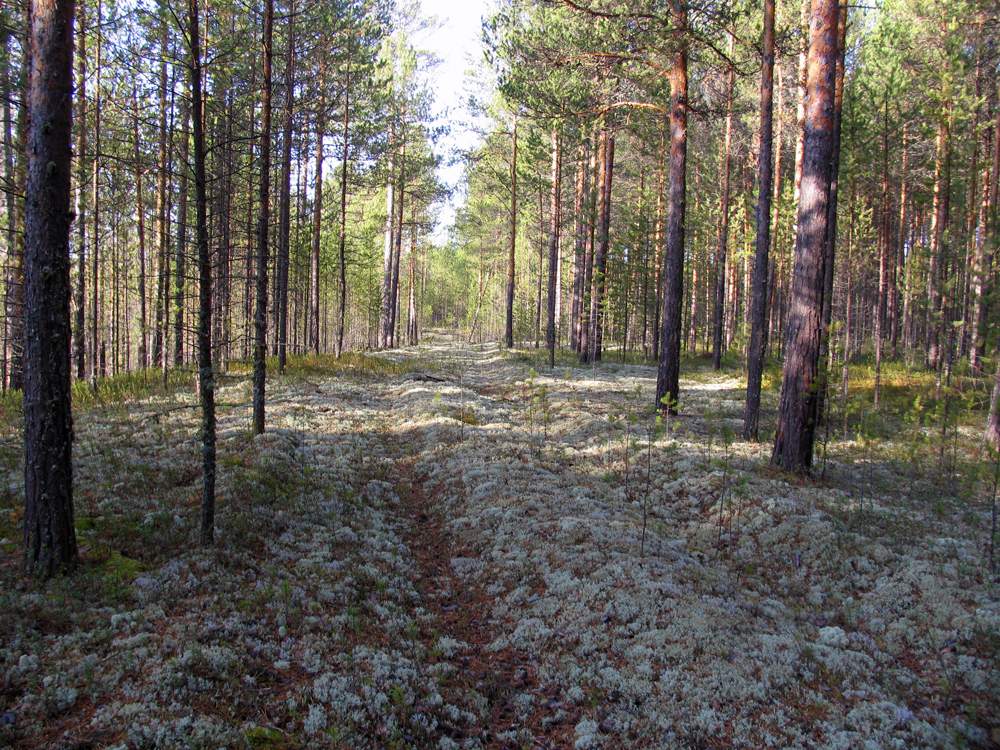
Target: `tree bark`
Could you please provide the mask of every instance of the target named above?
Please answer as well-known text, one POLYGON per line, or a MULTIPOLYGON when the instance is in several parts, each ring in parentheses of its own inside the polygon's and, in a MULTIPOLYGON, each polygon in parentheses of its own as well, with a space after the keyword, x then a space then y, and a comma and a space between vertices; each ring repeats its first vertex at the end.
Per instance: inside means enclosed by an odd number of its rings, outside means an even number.
POLYGON ((390 340, 390 331, 392 296, 392 277, 395 223, 394 184, 394 162, 390 135, 390 150, 387 168, 386 189, 386 217, 384 235, 382 296, 381 302, 378 337, 378 348, 388 348, 390 340))
POLYGON ((600 171, 597 225, 597 239, 595 247, 590 307, 590 328, 588 362, 599 362, 602 356, 604 324, 606 315, 607 262, 608 261, 611 197, 613 178, 615 143, 615 135, 604 121, 601 128, 600 141, 600 171))
POLYGON ((267 281, 269 257, 270 188, 272 96, 273 20, 273 0, 265 0, 262 41, 262 124, 260 138, 260 172, 259 205, 257 231, 257 261, 254 329, 253 386, 253 410, 252 421, 254 434, 261 434, 265 431, 267 313, 268 295, 267 281))
POLYGON ((993 86, 989 99, 996 111, 995 118, 983 133, 984 163, 980 200, 975 233, 975 252, 973 269, 975 302, 973 310, 973 328, 969 359, 972 372, 979 375, 982 370, 982 358, 985 353, 991 290, 990 277, 991 262, 986 251, 987 239, 995 231, 993 215, 996 202, 994 183, 1000 160, 1000 110, 997 106, 996 91, 993 86), (986 155, 992 155, 991 161, 987 162, 986 155))
POLYGON ((291 223, 290 219, 291 205, 291 162, 294 97, 295 33, 294 29, 295 11, 294 0, 290 0, 288 11, 288 35, 285 60, 284 81, 285 90, 282 147, 281 181, 279 203, 278 251, 276 263, 277 283, 277 293, 275 303, 277 310, 277 351, 279 372, 284 372, 287 362, 288 306, 288 285, 291 223))
MULTIPOLYGON (((313 211, 312 240, 310 262, 309 324, 310 346, 316 355, 320 350, 320 248, 322 213, 324 144, 325 97, 321 94, 316 115, 316 143, 313 211)), ((322 92, 325 79, 325 61, 320 62, 319 86, 322 92)))
MULTIPOLYGON (((189 164, 189 126, 190 114, 188 102, 182 100, 179 115, 181 122, 180 145, 180 166, 178 178, 178 202, 177 211, 178 221, 174 260, 173 298, 174 328, 174 340, 173 363, 178 368, 183 364, 184 352, 185 289, 186 277, 186 253, 188 216, 189 164)), ((168 255, 164 252, 161 275, 163 279, 169 278, 168 255)))
POLYGON ((560 221, 561 169, 561 143, 558 130, 554 127, 551 133, 552 164, 551 169, 549 260, 548 276, 547 323, 547 342, 550 368, 554 367, 556 340, 556 306, 559 281, 559 243, 560 221))
POLYGON ((830 184, 827 213, 827 221, 824 251, 823 286, 819 365, 819 384, 814 401, 814 418, 816 425, 823 419, 825 400, 828 393, 829 377, 833 364, 830 354, 830 328, 832 321, 835 253, 836 249, 839 185, 839 174, 842 113, 845 73, 847 7, 846 3, 838 12, 837 50, 834 90, 833 130, 831 150, 830 184))
POLYGON ((905 122, 902 129, 901 140, 902 157, 901 164, 898 217, 898 225, 896 237, 895 278, 892 286, 890 335, 892 356, 896 357, 898 353, 898 345, 900 329, 903 318, 901 314, 900 286, 903 282, 906 255, 905 244, 907 217, 909 156, 907 145, 907 126, 905 122))
POLYGON ((199 283, 198 356, 199 372, 199 394, 202 413, 202 440, 203 486, 200 537, 201 545, 211 545, 214 540, 216 455, 216 431, 213 364, 212 357, 212 270, 209 248, 207 220, 207 195, 205 161, 206 148, 203 127, 202 62, 200 44, 199 0, 188 0, 188 34, 190 45, 190 62, 189 67, 192 109, 196 222, 196 238, 198 253, 199 283))
POLYGON ((511 183, 510 228, 508 247, 507 278, 505 294, 505 326, 504 343, 507 348, 512 348, 514 344, 513 329, 515 282, 515 267, 517 220, 517 159, 518 141, 517 120, 515 115, 513 126, 510 175, 511 183))
POLYGON ((574 238, 574 260, 570 331, 570 346, 573 351, 579 351, 581 312, 583 301, 583 284, 585 275, 586 239, 585 197, 588 191, 588 181, 589 171, 587 167, 589 146, 589 141, 585 138, 580 145, 578 155, 578 167, 575 185, 574 210, 575 227, 574 238))
MULTIPOLYGON (((657 378, 655 409, 665 409, 672 414, 676 414, 679 392, 679 368, 682 316, 685 220, 686 202, 686 176, 688 96, 687 48, 682 44, 675 53, 670 76, 671 100, 670 125, 669 186, 668 214, 663 275, 664 284, 661 339, 657 378)), ((671 15, 677 29, 687 29, 687 5, 680 0, 671 0, 671 15)))
MULTIPOLYGON (((158 5, 160 29, 160 55, 158 109, 158 173, 156 202, 157 222, 157 290, 155 304, 153 339, 150 365, 160 364, 164 358, 163 332, 166 279, 169 252, 169 212, 167 202, 168 168, 167 141, 168 132, 167 121, 167 61, 170 55, 168 44, 168 29, 165 15, 166 9, 162 0, 158 5)), ((181 166, 182 179, 186 173, 187 165, 186 161, 181 166)))
POLYGON ((396 200, 397 214, 392 263, 390 290, 390 317, 388 323, 388 346, 391 348, 396 346, 396 335, 398 312, 398 301, 399 273, 402 245, 405 181, 406 151, 405 128, 401 144, 399 176, 398 190, 396 192, 396 200))
POLYGON ((416 263, 417 241, 417 228, 415 211, 411 208, 411 237, 408 261, 408 297, 407 320, 407 344, 414 347, 418 342, 418 333, 416 299, 416 263))
POLYGON ((341 173, 340 218, 338 251, 339 301, 336 347, 336 357, 342 355, 345 324, 347 287, 346 272, 347 203, 349 174, 350 164, 349 159, 351 71, 350 62, 348 62, 344 92, 344 105, 342 135, 343 144, 342 148, 341 173))
POLYGON ((666 135, 663 127, 660 134, 657 163, 657 183, 656 212, 653 241, 654 245, 654 253, 653 274, 655 275, 653 311, 654 316, 652 330, 652 359, 658 363, 661 344, 661 319, 664 287, 663 274, 664 265, 662 260, 663 250, 665 199, 664 201, 666 150, 666 135))
POLYGON ((101 345, 99 333, 100 327, 100 287, 99 283, 100 239, 100 198, 99 181, 101 164, 102 104, 102 37, 101 28, 103 23, 102 12, 102 1, 98 0, 97 10, 94 107, 94 153, 92 161, 93 247, 91 255, 91 364, 90 375, 92 387, 96 390, 98 376, 101 369, 100 353, 101 345))
POLYGON ((24 563, 27 573, 45 578, 72 570, 78 562, 73 513, 70 327, 70 273, 69 238, 71 223, 70 200, 72 161, 73 46, 74 0, 34 0, 30 3, 28 108, 27 177, 25 200, 25 342, 24 363, 25 471, 24 563))
POLYGON ((767 317, 769 254, 771 225, 773 131, 773 80, 775 49, 775 0, 764 0, 763 50, 760 92, 760 152, 758 160, 758 199, 755 216, 756 231, 751 310, 747 392, 743 431, 744 440, 759 440, 759 415, 767 317))
POLYGON ((800 199, 798 209, 797 232, 791 304, 786 332, 785 354, 777 431, 771 463, 789 471, 808 472, 811 467, 815 432, 815 407, 819 389, 818 371, 821 346, 826 244, 834 135, 835 82, 838 52, 838 0, 812 0, 812 18, 807 68, 807 99, 800 199))
MULTIPOLYGON (((83 380, 86 376, 86 264, 87 230, 86 211, 87 207, 86 168, 87 135, 86 116, 87 109, 86 94, 87 65, 85 3, 81 3, 78 9, 77 42, 77 76, 76 81, 77 109, 76 120, 77 136, 76 155, 77 161, 76 222, 78 235, 77 248, 77 272, 75 333, 73 342, 77 378, 83 380)), ((5 120, 7 124, 7 143, 10 143, 9 116, 5 120)), ((143 338, 143 348, 139 359, 144 360, 146 348, 143 338)), ((9 242, 8 251, 10 257, 16 252, 9 242)), ((8 210, 9 217, 12 212, 8 210)))
POLYGON ((995 450, 1000 451, 1000 362, 998 362, 991 397, 990 407, 988 415, 985 433, 985 438, 988 444, 995 450))
POLYGON ((890 245, 890 233, 889 162, 888 107, 889 103, 888 98, 884 101, 882 143, 881 206, 878 248, 879 260, 878 289, 874 325, 874 389, 873 404, 876 411, 880 406, 881 375, 885 333, 885 323, 888 305, 887 304, 890 245))
POLYGON ((146 246, 145 223, 145 206, 143 196, 143 170, 140 150, 139 113, 136 89, 133 85, 132 95, 133 113, 133 152, 136 198, 137 229, 138 235, 138 270, 137 279, 139 303, 139 320, 140 334, 138 351, 139 367, 145 369, 148 356, 148 338, 146 292, 146 246))
MULTIPOLYGON (((720 208, 718 241, 715 262, 716 278, 713 320, 713 369, 717 371, 721 369, 721 362, 723 347, 723 330, 725 306, 726 268, 728 249, 731 155, 733 120, 733 107, 735 76, 735 68, 730 64, 727 76, 727 96, 725 130, 721 174, 720 208)), ((732 57, 735 46, 735 37, 730 35, 729 52, 732 57)))
POLYGON ((943 240, 944 230, 947 223, 949 182, 948 157, 950 134, 950 111, 941 115, 937 129, 930 245, 928 275, 928 311, 926 337, 926 351, 927 365, 932 369, 937 369, 940 362, 940 320, 942 316, 942 298, 940 285, 944 253, 943 240))

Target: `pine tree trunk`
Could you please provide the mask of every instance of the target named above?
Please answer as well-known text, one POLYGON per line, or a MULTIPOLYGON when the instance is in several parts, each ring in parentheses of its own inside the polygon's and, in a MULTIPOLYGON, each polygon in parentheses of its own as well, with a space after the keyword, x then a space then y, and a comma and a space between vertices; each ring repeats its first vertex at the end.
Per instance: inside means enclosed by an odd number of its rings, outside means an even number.
MULTIPOLYGON (((726 120, 721 173, 721 187, 718 243, 715 261, 716 279, 713 318, 713 369, 717 371, 721 369, 721 362, 723 347, 723 328, 725 307, 726 271, 728 248, 731 158, 733 119, 733 107, 735 76, 735 68, 730 64, 727 76, 726 120)), ((729 55, 733 54, 735 46, 735 37, 730 34, 729 47, 729 55)))
POLYGON ((1000 451, 1000 362, 998 362, 991 396, 990 407, 988 415, 985 433, 985 439, 990 446, 995 450, 1000 451))
MULTIPOLYGON (((75 210, 78 237, 77 244, 77 282, 75 304, 75 332, 73 344, 77 378, 83 380, 86 376, 86 290, 87 206, 86 167, 87 133, 86 115, 87 111, 86 94, 87 67, 85 2, 81 2, 78 7, 77 44, 77 75, 76 80, 77 110, 76 117, 77 139, 76 151, 77 165, 76 204, 75 210)), ((10 143, 9 109, 5 109, 6 143, 10 143)), ((11 258, 15 252, 13 244, 8 243, 8 254, 11 258)), ((145 345, 139 357, 144 362, 145 345)), ((13 216, 8 202, 8 216, 13 216)), ((8 176, 13 171, 8 167, 8 176)))
POLYGON ((216 453, 216 435, 213 362, 212 357, 212 270, 209 248, 207 218, 207 194, 205 160, 206 147, 203 129, 202 64, 200 45, 199 0, 188 0, 188 34, 191 58, 189 66, 192 110, 191 115, 193 135, 196 226, 199 278, 198 352, 199 376, 199 393, 202 415, 203 492, 202 498, 200 540, 203 545, 211 545, 214 539, 216 453))
MULTIPOLYGON (((173 299, 173 319, 174 337, 173 365, 177 367, 183 365, 184 349, 184 333, 187 229, 188 218, 189 164, 189 129, 190 114, 187 102, 182 100, 180 108, 180 117, 181 123, 178 186, 177 208, 178 224, 174 258, 173 299)), ((165 252, 161 276, 164 280, 169 278, 169 269, 166 261, 168 257, 165 252)), ((168 293, 163 289, 165 298, 168 293)))
POLYGON ((508 247, 507 270, 507 278, 505 294, 505 324, 504 343, 507 348, 512 348, 514 345, 513 326, 515 286, 515 266, 517 223, 517 159, 518 139, 517 120, 515 115, 513 126, 510 175, 511 183, 510 228, 508 247))
POLYGON ((824 253, 824 273, 819 364, 819 383, 814 401, 814 420, 817 425, 823 419, 825 400, 828 393, 829 376, 833 363, 830 357, 830 329, 832 321, 834 283, 834 271, 837 229, 841 132, 845 66, 847 9, 846 3, 838 14, 837 55, 835 71, 832 149, 830 168, 831 172, 824 253))
POLYGON ((349 158, 351 71, 350 63, 348 62, 344 92, 344 110, 343 114, 341 176, 340 217, 338 259, 339 302, 336 347, 335 351, 338 358, 342 354, 344 337, 347 289, 346 270, 347 205, 349 171, 350 167, 349 158))
POLYGON ((899 198, 898 225, 897 229, 894 280, 892 287, 891 306, 891 318, 890 333, 892 358, 898 357, 898 345, 901 325, 903 318, 901 311, 900 287, 903 282, 906 255, 905 244, 907 214, 909 153, 907 147, 907 126, 905 122, 902 129, 901 142, 902 153, 899 198))
POLYGON ((401 255, 404 207, 406 151, 405 128, 401 144, 398 190, 396 192, 396 202, 397 213, 391 274, 390 295, 390 316, 388 324, 388 345, 391 349, 396 346, 397 337, 399 273, 401 255))
MULTIPOLYGON (((164 298, 166 281, 166 267, 168 263, 169 223, 169 212, 167 202, 168 173, 169 169, 167 150, 167 87, 167 62, 170 52, 168 45, 168 32, 165 3, 161 0, 158 8, 160 28, 160 54, 158 112, 158 173, 156 205, 157 219, 157 289, 155 303, 155 319, 153 329, 153 340, 150 365, 156 365, 162 362, 164 355, 163 348, 164 298)), ((181 176, 186 174, 187 166, 186 161, 181 165, 181 176)))
POLYGON ((950 132, 949 121, 950 115, 944 112, 939 119, 936 141, 931 233, 929 253, 928 280, 928 310, 926 332, 926 351, 927 365, 932 369, 937 369, 940 362, 940 321, 942 317, 942 296, 940 287, 944 254, 943 241, 944 228, 947 222, 949 181, 947 167, 950 132))
POLYGON ((269 256, 270 197, 272 66, 273 0, 265 0, 262 42, 262 124, 260 138, 260 177, 257 243, 256 297, 255 301, 253 375, 253 412, 252 421, 254 434, 262 434, 265 429, 266 373, 266 346, 268 293, 267 282, 269 256))
POLYGON ((579 352, 581 363, 590 362, 591 320, 590 308, 592 299, 594 244, 596 226, 595 213, 597 195, 601 182, 599 171, 601 147, 599 137, 599 124, 595 121, 590 139, 592 145, 588 171, 594 178, 592 188, 585 197, 585 214, 587 218, 587 231, 584 265, 584 278, 582 284, 579 352))
POLYGON ((652 339, 652 360, 658 362, 661 343, 661 316, 663 301, 664 282, 663 275, 664 264, 662 259, 663 249, 665 201, 664 202, 666 150, 666 139, 665 134, 661 129, 657 162, 657 182, 656 213, 654 231, 654 252, 653 273, 655 277, 654 289, 652 339))
MULTIPOLYGON (((671 92, 668 213, 663 276, 664 285, 660 357, 658 364, 655 409, 666 409, 671 413, 676 413, 679 393, 679 373, 682 317, 686 196, 686 161, 687 153, 688 87, 687 50, 683 45, 675 52, 670 77, 671 92)), ((677 29, 687 29, 687 6, 679 0, 671 0, 671 16, 677 29)))
POLYGON ((390 331, 392 296, 392 277, 395 223, 394 190, 394 162, 392 148, 392 134, 390 134, 390 150, 387 168, 386 189, 386 215, 384 235, 383 266, 383 277, 378 337, 378 348, 388 348, 390 340, 390 331))
POLYGON ((770 246, 772 186, 773 120, 773 79, 775 48, 774 30, 775 20, 775 0, 764 0, 763 50, 760 92, 760 152, 758 160, 758 201, 755 214, 756 232, 748 355, 748 379, 743 431, 744 439, 757 441, 759 437, 759 415, 767 317, 769 250, 770 246))
POLYGON ((275 302, 277 313, 276 331, 278 366, 279 372, 284 372, 287 362, 288 316, 288 286, 291 224, 290 218, 291 206, 291 163, 294 98, 295 36, 294 24, 295 12, 294 0, 290 0, 288 10, 288 35, 285 61, 284 82, 285 89, 283 130, 282 135, 282 158, 279 206, 278 250, 276 263, 277 283, 277 292, 275 302))
POLYGON ((538 187, 538 268, 536 278, 536 287, 534 341, 534 348, 538 349, 540 344, 541 330, 542 292, 543 285, 542 281, 545 255, 545 237, 542 181, 539 174, 538 187))
POLYGON ((547 314, 547 344, 549 351, 549 367, 554 367, 556 340, 556 312, 558 287, 560 214, 561 176, 561 143, 558 131, 554 127, 551 133, 552 164, 551 169, 550 220, 547 314))
POLYGON ((787 471, 808 472, 811 467, 815 432, 815 412, 819 385, 818 371, 821 346, 825 262, 831 176, 831 161, 834 145, 834 108, 836 72, 838 53, 838 0, 812 0, 812 18, 807 68, 807 99, 800 199, 798 209, 797 232, 791 304, 786 332, 785 354, 777 431, 771 462, 787 471))
MULTIPOLYGON (((322 212, 323 183, 324 140, 325 100, 321 94, 318 109, 316 113, 316 139, 312 237, 310 264, 309 320, 309 344, 315 354, 320 352, 320 247, 322 212)), ((321 63, 320 74, 320 83, 321 89, 325 78, 325 64, 321 63)))
POLYGON ((415 287, 416 283, 416 269, 417 229, 416 218, 414 215, 411 224, 411 238, 408 262, 408 295, 407 318, 407 344, 414 347, 418 342, 418 335, 416 301, 415 287))
POLYGON ((146 263, 145 208, 143 196, 143 171, 140 152, 139 119, 139 113, 136 88, 132 88, 133 120, 133 152, 136 198, 137 227, 138 235, 138 270, 137 279, 139 303, 139 321, 140 333, 138 354, 139 368, 145 368, 148 354, 148 341, 146 291, 146 263))
POLYGON ((29 42, 30 78, 26 103, 29 126, 26 150, 28 157, 25 202, 24 414, 25 422, 25 472, 24 561, 27 573, 45 578, 72 570, 78 562, 73 513, 70 329, 70 272, 69 237, 71 225, 70 194, 72 163, 73 46, 74 0, 32 0, 30 7, 29 42))
POLYGON ((980 374, 982 370, 982 358, 985 353, 990 294, 992 289, 990 268, 991 262, 986 253, 987 240, 995 231, 993 216, 996 199, 994 188, 996 172, 1000 165, 1000 110, 997 106, 996 90, 994 86, 988 100, 996 112, 996 117, 983 132, 984 162, 981 191, 975 231, 975 251, 973 268, 974 278, 974 304, 972 318, 973 324, 969 360, 973 374, 980 374), (985 156, 992 153, 992 159, 987 164, 985 156))
POLYGON ((98 375, 102 369, 100 357, 101 341, 99 334, 100 326, 100 287, 99 283, 100 239, 100 198, 99 181, 101 165, 102 103, 102 13, 103 3, 97 0, 97 16, 94 106, 94 155, 92 161, 93 249, 91 255, 91 362, 90 377, 92 386, 96 391, 98 375))
POLYGON ((215 296, 218 300, 217 309, 221 319, 213 321, 215 333, 213 335, 215 359, 219 360, 219 372, 225 372, 231 353, 232 262, 233 258, 231 235, 233 168, 233 129, 234 96, 231 87, 225 91, 225 111, 223 117, 224 124, 220 171, 220 189, 218 215, 219 237, 218 246, 220 256, 218 266, 219 272, 215 296))
POLYGON ((598 201, 597 238, 595 249, 590 310, 589 362, 601 362, 606 311, 607 268, 609 245, 609 234, 615 146, 615 137, 604 121, 601 130, 600 180, 598 201))
POLYGON ((585 197, 588 191, 588 180, 589 172, 587 166, 588 161, 589 141, 585 138, 580 145, 578 155, 578 167, 575 185, 574 204, 574 217, 575 221, 573 282, 571 303, 570 346, 573 351, 579 352, 581 313, 583 298, 583 284, 585 275, 586 239, 585 197))
POLYGON ((890 203, 889 193, 888 140, 888 98, 884 101, 882 144, 881 208, 879 239, 878 244, 879 259, 878 294, 875 313, 874 330, 874 351, 875 355, 874 380, 874 408, 878 410, 880 403, 881 373, 885 333, 884 331, 887 308, 890 243, 889 237, 891 224, 889 219, 890 203))

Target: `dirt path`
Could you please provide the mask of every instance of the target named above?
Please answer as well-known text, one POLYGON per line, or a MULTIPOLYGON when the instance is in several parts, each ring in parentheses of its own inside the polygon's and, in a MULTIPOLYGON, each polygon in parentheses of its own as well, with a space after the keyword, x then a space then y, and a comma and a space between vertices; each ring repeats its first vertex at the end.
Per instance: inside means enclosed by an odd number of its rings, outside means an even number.
POLYGON ((559 703, 558 691, 543 686, 538 674, 538 656, 509 645, 499 648, 491 646, 502 633, 493 615, 497 596, 489 594, 485 580, 469 580, 456 573, 456 564, 477 559, 477 551, 447 527, 449 508, 464 504, 467 490, 459 473, 431 476, 425 468, 442 449, 441 436, 450 444, 443 450, 461 452, 469 442, 486 449, 479 458, 489 462, 488 446, 480 446, 473 436, 478 419, 505 409, 489 393, 496 383, 490 368, 495 352, 462 345, 450 347, 434 361, 448 375, 433 382, 436 393, 447 393, 446 399, 425 394, 417 409, 427 409, 448 415, 448 421, 423 425, 394 442, 396 485, 408 529, 404 538, 417 567, 415 585, 421 594, 422 606, 433 615, 433 626, 421 633, 433 654, 435 642, 446 637, 464 645, 457 663, 460 671, 448 688, 481 696, 481 724, 471 734, 486 748, 514 750, 525 747, 546 750, 572 746, 576 711, 566 713, 560 721, 544 721, 548 710, 559 703), (516 705, 526 695, 532 695, 537 708, 526 713, 516 705))

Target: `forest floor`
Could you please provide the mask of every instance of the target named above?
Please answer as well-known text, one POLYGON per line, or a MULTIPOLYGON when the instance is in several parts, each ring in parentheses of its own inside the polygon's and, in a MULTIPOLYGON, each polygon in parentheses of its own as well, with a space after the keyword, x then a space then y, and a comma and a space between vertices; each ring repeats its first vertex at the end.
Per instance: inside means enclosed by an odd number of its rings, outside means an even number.
MULTIPOLYGON (((594 369, 567 360, 550 373, 536 351, 503 352, 436 333, 418 348, 370 355, 302 359, 269 385, 268 432, 254 439, 249 432, 249 379, 237 371, 220 384, 218 544, 207 550, 195 545, 201 482, 197 403, 187 386, 153 390, 141 399, 91 404, 76 415, 76 521, 83 563, 77 575, 39 587, 20 576, 20 435, 9 428, 0 447, 0 745, 33 748, 802 748, 993 748, 1000 738, 1000 593, 985 573, 983 551, 990 510, 979 491, 963 490, 960 476, 935 464, 933 446, 889 436, 831 440, 823 477, 805 482, 768 467, 769 445, 738 442, 744 390, 737 374, 686 367, 679 416, 657 427, 649 419, 656 369, 608 362, 594 369)), ((766 393, 766 419, 773 421, 774 393, 766 393)))

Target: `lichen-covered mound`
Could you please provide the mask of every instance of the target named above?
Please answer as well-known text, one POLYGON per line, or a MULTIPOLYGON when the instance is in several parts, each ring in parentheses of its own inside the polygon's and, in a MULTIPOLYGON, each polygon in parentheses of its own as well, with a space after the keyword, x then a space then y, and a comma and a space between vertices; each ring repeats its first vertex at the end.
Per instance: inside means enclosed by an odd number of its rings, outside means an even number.
POLYGON ((3 442, 5 485, 0 511, 0 746, 163 748, 699 748, 988 748, 1000 735, 1000 604, 981 567, 982 509, 943 510, 907 492, 888 463, 858 467, 832 462, 825 482, 793 482, 768 470, 766 447, 736 441, 743 394, 736 380, 706 376, 682 383, 681 416, 656 426, 649 414, 656 371, 648 367, 609 364, 534 373, 522 358, 441 336, 418 349, 388 353, 331 374, 318 367, 275 379, 269 389, 268 433, 249 437, 249 382, 236 376, 220 387, 219 535, 212 550, 194 545, 200 482, 196 401, 178 393, 82 414, 77 421, 77 522, 84 564, 76 576, 38 588, 19 577, 16 539, 21 490, 17 435, 3 442))

